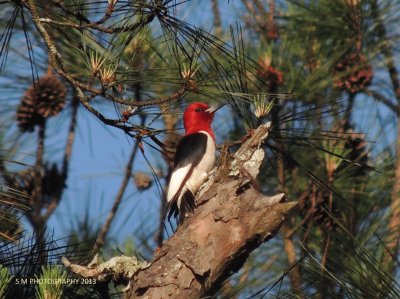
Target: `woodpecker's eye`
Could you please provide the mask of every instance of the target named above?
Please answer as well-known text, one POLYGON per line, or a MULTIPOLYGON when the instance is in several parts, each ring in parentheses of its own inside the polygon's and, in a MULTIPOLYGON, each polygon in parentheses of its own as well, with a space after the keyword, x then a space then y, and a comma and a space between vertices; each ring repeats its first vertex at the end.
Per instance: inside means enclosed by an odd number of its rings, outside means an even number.
POLYGON ((201 108, 195 108, 195 112, 200 112, 201 110, 201 108))

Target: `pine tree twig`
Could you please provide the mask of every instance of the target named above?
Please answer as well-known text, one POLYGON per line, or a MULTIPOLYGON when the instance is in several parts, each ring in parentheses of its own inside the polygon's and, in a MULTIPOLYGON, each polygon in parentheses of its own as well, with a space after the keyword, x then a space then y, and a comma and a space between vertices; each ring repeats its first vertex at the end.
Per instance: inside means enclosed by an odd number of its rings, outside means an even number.
MULTIPOLYGON (((96 117, 102 122, 107 125, 115 127, 120 129, 127 133, 134 131, 139 132, 140 136, 147 135, 152 135, 151 130, 143 130, 143 128, 139 126, 131 125, 127 125, 119 119, 111 119, 106 117, 101 113, 90 105, 89 101, 84 95, 81 89, 77 88, 76 89, 79 93, 80 103, 92 114, 96 117)), ((169 96, 159 98, 159 99, 144 101, 135 101, 133 102, 128 99, 124 100, 121 100, 114 97, 110 96, 112 102, 116 103, 120 103, 128 106, 137 107, 157 106, 163 104, 167 103, 171 104, 178 101, 190 91, 186 85, 173 94, 169 96)))
MULTIPOLYGON (((67 70, 61 55, 58 51, 54 42, 43 25, 39 16, 33 0, 27 0, 27 6, 32 16, 32 20, 43 39, 49 51, 49 62, 58 74, 67 80, 75 89, 77 95, 86 108, 91 105, 85 105, 87 100, 83 93, 83 90, 88 91, 95 95, 100 95, 106 97, 114 102, 131 106, 143 107, 148 106, 159 105, 165 103, 179 100, 187 92, 191 90, 189 84, 184 84, 184 87, 179 90, 171 96, 148 101, 136 101, 133 99, 120 99, 107 93, 102 89, 100 90, 94 89, 90 86, 82 83, 74 79, 72 75, 67 70)), ((93 107, 90 111, 94 111, 93 107)), ((108 119, 104 118, 105 122, 108 119)))
POLYGON ((43 25, 37 11, 35 4, 33 0, 26 0, 27 6, 31 14, 33 23, 34 23, 37 30, 42 37, 49 51, 49 62, 57 73, 68 81, 74 89, 81 103, 88 111, 94 115, 105 124, 119 128, 127 132, 134 130, 138 130, 139 128, 132 126, 127 126, 124 124, 120 124, 120 120, 107 119, 105 116, 91 106, 89 102, 90 97, 88 98, 85 96, 83 90, 88 91, 95 95, 100 95, 111 100, 113 102, 123 104, 130 106, 142 107, 160 105, 160 104, 176 102, 189 92, 192 92, 190 85, 185 83, 181 89, 169 96, 147 101, 137 101, 130 99, 120 99, 102 90, 97 90, 86 84, 84 84, 74 79, 72 75, 68 72, 61 55, 58 51, 54 42, 43 25))
POLYGON ((34 169, 34 191, 32 194, 32 205, 34 216, 34 220, 39 217, 40 219, 40 215, 42 208, 42 183, 44 172, 43 166, 44 144, 45 140, 46 122, 44 121, 42 125, 39 126, 38 137, 38 141, 37 139, 38 145, 36 155, 36 159, 34 169))
POLYGON ((355 98, 355 94, 351 93, 348 97, 348 101, 347 106, 344 112, 343 120, 343 124, 341 129, 345 130, 346 127, 350 125, 350 121, 354 106, 355 98))
POLYGON ((1 232, 0 233, 0 240, 1 238, 3 239, 11 243, 17 242, 16 241, 16 239, 12 236, 8 235, 7 233, 1 232))
POLYGON ((253 0, 254 3, 257 8, 260 12, 260 13, 264 15, 267 14, 267 13, 264 6, 261 2, 260 0, 253 0))
POLYGON ((74 144, 76 127, 77 127, 77 120, 79 103, 77 97, 74 96, 72 102, 71 122, 70 123, 67 139, 67 141, 64 154, 62 168, 62 176, 66 179, 68 174, 69 164, 71 158, 73 145, 74 144))
POLYGON ((113 221, 117 213, 120 204, 132 174, 133 162, 138 150, 139 146, 139 141, 136 141, 134 145, 128 161, 126 167, 124 177, 114 201, 113 205, 109 213, 105 222, 100 230, 91 253, 93 255, 98 252, 99 249, 104 245, 106 237, 113 221))
POLYGON ((386 39, 384 46, 382 48, 382 52, 385 58, 386 62, 386 67, 388 70, 390 77, 394 93, 396 97, 398 104, 398 114, 400 114, 400 81, 393 54, 393 50, 390 43, 387 39, 387 34, 384 22, 381 18, 379 8, 376 0, 372 2, 371 8, 372 10, 372 15, 375 19, 378 25, 377 26, 378 34, 382 37, 386 39))
MULTIPOLYGON (((163 157, 167 166, 167 173, 165 177, 165 182, 164 191, 162 195, 161 201, 161 205, 159 213, 159 221, 158 228, 155 234, 154 239, 156 242, 158 247, 161 247, 164 239, 164 230, 165 226, 164 222, 165 220, 166 200, 166 196, 168 185, 173 169, 172 156, 168 149, 166 145, 170 145, 173 134, 168 133, 163 143, 156 138, 150 138, 162 149, 163 157)), ((167 132, 172 132, 176 129, 176 125, 178 121, 177 114, 173 113, 169 114, 167 113, 163 113, 162 116, 165 128, 167 132)), ((163 112, 169 109, 167 105, 160 106, 163 112)))
POLYGON ((45 262, 46 258, 46 253, 44 250, 44 242, 43 236, 45 233, 45 229, 43 220, 41 216, 41 212, 43 207, 42 194, 42 186, 44 173, 43 162, 44 148, 44 144, 46 132, 46 121, 44 121, 42 125, 39 126, 38 137, 38 145, 36 155, 36 160, 34 170, 34 188, 32 193, 31 202, 32 210, 27 213, 28 217, 27 217, 34 230, 36 233, 37 246, 43 249, 40 254, 40 259, 45 262))
POLYGON ((323 255, 321 259, 321 272, 326 271, 326 266, 329 253, 329 249, 331 241, 331 232, 328 232, 328 235, 326 239, 325 238, 325 243, 323 255))
POLYGON ((269 10, 267 14, 268 22, 268 35, 267 33, 268 38, 272 40, 276 40, 278 37, 279 36, 277 24, 275 21, 274 16, 275 18, 275 0, 269 0, 268 3, 269 10))
POLYGON ((95 22, 95 23, 99 25, 103 24, 108 20, 111 18, 113 11, 114 13, 115 3, 113 4, 112 5, 110 1, 107 9, 102 18, 95 22))
MULTIPOLYGON (((312 209, 310 209, 300 222, 295 227, 291 228, 288 229, 290 229, 285 236, 285 237, 290 238, 302 227, 304 226, 304 225, 309 219, 312 215, 312 209)), ((309 195, 309 188, 305 189, 298 199, 298 202, 300 202, 306 197, 309 195)))
MULTIPOLYGON (((286 254, 288 264, 291 269, 288 274, 293 292, 300 298, 304 298, 305 296, 302 291, 301 284, 301 278, 299 265, 297 262, 297 258, 296 249, 293 241, 291 237, 290 237, 292 229, 290 222, 286 222, 282 227, 283 237, 283 248, 286 254)), ((277 171, 280 189, 279 190, 283 192, 287 192, 286 187, 286 178, 285 169, 284 165, 283 160, 279 159, 277 163, 278 168, 277 171)), ((281 126, 279 118, 281 107, 276 101, 276 98, 274 98, 275 105, 271 112, 272 114, 272 122, 275 126, 279 127, 281 126)), ((285 148, 285 144, 279 142, 277 145, 282 152, 285 148)))
MULTIPOLYGON (((164 240, 164 231, 165 227, 164 222, 166 206, 166 200, 165 196, 162 196, 161 200, 161 204, 159 212, 159 222, 157 230, 155 234, 154 235, 154 240, 159 248, 160 247, 161 247, 164 240)), ((170 171, 167 176, 168 177, 170 177, 170 171)))
MULTIPOLYGON (((72 103, 71 121, 70 124, 67 136, 67 140, 65 149, 64 154, 62 167, 61 172, 61 176, 63 180, 64 187, 68 177, 68 170, 71 157, 72 153, 72 148, 74 143, 75 137, 75 132, 77 125, 78 103, 79 105, 78 99, 74 96, 72 103)), ((47 208, 46 212, 43 216, 43 222, 46 223, 48 219, 53 213, 58 206, 62 196, 63 190, 59 190, 61 191, 53 197, 51 202, 47 208)))
POLYGON ((212 0, 212 9, 214 17, 215 35, 217 38, 221 38, 222 34, 222 29, 221 18, 219 9, 218 4, 218 0, 212 0))
POLYGON ((369 89, 364 92, 367 94, 367 95, 372 97, 379 102, 383 103, 386 107, 388 107, 391 111, 397 115, 398 111, 399 108, 397 104, 394 103, 387 98, 383 95, 377 91, 376 91, 369 89))
MULTIPOLYGON (((382 51, 386 61, 386 67, 388 70, 392 85, 397 101, 397 109, 396 113, 397 117, 397 130, 396 153, 396 160, 394 180, 391 197, 391 214, 388 225, 388 235, 386 239, 386 246, 391 252, 393 256, 397 256, 399 251, 400 233, 400 82, 399 75, 397 71, 393 54, 393 50, 389 41, 386 41, 385 45, 383 46, 382 51)), ((387 38, 387 34, 384 22, 381 18, 377 1, 372 1, 371 8, 373 17, 378 24, 377 29, 380 36, 386 39, 387 38)), ((385 251, 384 256, 384 262, 393 272, 395 268, 395 263, 391 255, 385 251)))
POLYGON ((242 0, 242 1, 246 8, 249 13, 250 17, 249 20, 245 21, 249 27, 253 27, 252 22, 254 22, 254 28, 261 36, 264 35, 266 28, 267 24, 266 19, 267 21, 267 14, 265 10, 263 5, 259 2, 255 3, 256 2, 251 3, 250 0, 242 0), (256 5, 257 7, 254 6, 256 5))
POLYGON ((242 0, 242 2, 245 6, 248 11, 254 16, 256 15, 256 11, 255 8, 252 3, 251 4, 249 0, 242 0))
POLYGON ((301 298, 306 298, 302 291, 301 280, 300 270, 299 265, 297 261, 296 254, 296 249, 293 241, 291 237, 290 238, 291 233, 291 229, 288 225, 284 225, 282 229, 283 231, 284 245, 284 249, 286 253, 289 266, 292 270, 288 273, 292 288, 294 293, 301 298))
POLYGON ((89 20, 83 15, 78 12, 75 12, 71 10, 67 7, 64 4, 62 0, 51 0, 52 3, 56 6, 63 10, 66 14, 70 16, 74 16, 77 20, 82 21, 80 22, 90 23, 90 20, 89 20))
POLYGON ((34 187, 31 200, 32 209, 26 213, 28 219, 33 228, 35 233, 36 243, 38 248, 39 256, 39 261, 40 265, 45 264, 47 259, 46 244, 45 236, 46 232, 45 221, 44 223, 41 216, 41 212, 44 204, 43 199, 42 185, 43 181, 44 171, 43 163, 44 149, 45 136, 46 128, 46 122, 44 119, 43 124, 39 125, 38 138, 38 146, 36 154, 36 160, 34 168, 34 187))
POLYGON ((166 195, 166 191, 168 187, 168 183, 170 179, 173 170, 169 163, 168 159, 165 154, 164 157, 168 165, 168 171, 166 176, 165 177, 166 184, 164 188, 164 191, 162 195, 160 208, 159 213, 159 221, 157 230, 155 234, 154 235, 154 240, 159 248, 161 247, 164 240, 165 219, 165 213, 167 205, 166 195))
POLYGON ((94 29, 105 33, 112 34, 124 32, 132 32, 137 30, 149 24, 156 17, 152 14, 150 14, 143 19, 132 25, 124 27, 115 27, 113 28, 101 26, 99 22, 95 22, 86 24, 78 24, 71 22, 64 22, 55 20, 48 18, 41 18, 38 20, 42 23, 60 27, 66 27, 73 28, 78 30, 89 29, 94 29))

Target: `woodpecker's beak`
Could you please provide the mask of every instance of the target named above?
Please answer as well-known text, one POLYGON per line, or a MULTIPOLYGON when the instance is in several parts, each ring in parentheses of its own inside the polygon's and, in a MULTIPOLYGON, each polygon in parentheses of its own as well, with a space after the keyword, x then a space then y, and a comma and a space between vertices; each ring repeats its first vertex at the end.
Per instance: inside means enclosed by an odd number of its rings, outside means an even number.
POLYGON ((207 110, 206 108, 206 112, 211 113, 211 114, 214 113, 225 105, 225 103, 219 103, 221 104, 217 104, 210 106, 207 110))

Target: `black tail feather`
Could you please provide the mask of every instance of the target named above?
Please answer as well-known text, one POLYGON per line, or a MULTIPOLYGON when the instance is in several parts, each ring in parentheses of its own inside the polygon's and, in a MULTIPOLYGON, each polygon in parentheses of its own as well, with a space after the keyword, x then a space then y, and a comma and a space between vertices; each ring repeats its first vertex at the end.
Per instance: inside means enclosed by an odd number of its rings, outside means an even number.
POLYGON ((172 204, 167 206, 168 216, 168 221, 170 220, 172 216, 176 219, 177 218, 179 209, 178 208, 177 203, 175 200, 172 204))
POLYGON ((182 224, 185 218, 187 212, 188 213, 192 213, 194 210, 196 206, 195 200, 195 196, 193 194, 190 190, 186 190, 182 197, 181 201, 181 205, 179 211, 179 223, 182 224))
POLYGON ((176 220, 178 224, 182 224, 184 220, 187 213, 189 213, 193 212, 196 206, 195 201, 195 197, 190 190, 186 190, 181 199, 181 203, 180 207, 178 207, 177 202, 177 200, 172 200, 170 206, 169 204, 167 208, 168 214, 168 221, 173 216, 176 220))

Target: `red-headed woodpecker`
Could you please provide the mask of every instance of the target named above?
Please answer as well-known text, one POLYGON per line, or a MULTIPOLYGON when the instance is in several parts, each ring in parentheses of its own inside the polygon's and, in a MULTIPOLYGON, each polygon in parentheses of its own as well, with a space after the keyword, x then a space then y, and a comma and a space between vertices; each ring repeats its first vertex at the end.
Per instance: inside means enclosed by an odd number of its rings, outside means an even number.
POLYGON ((213 106, 209 107, 207 104, 197 102, 189 105, 184 113, 183 119, 185 130, 185 135, 178 144, 174 160, 174 167, 169 184, 167 198, 167 203, 168 220, 172 215, 176 218, 179 213, 179 222, 182 223, 187 212, 192 212, 195 207, 195 193, 205 181, 208 177, 208 173, 213 167, 215 160, 215 137, 211 125, 214 116, 214 112, 222 106, 213 106))

